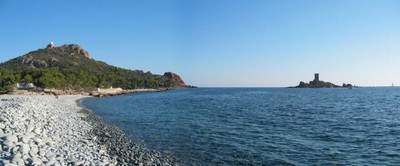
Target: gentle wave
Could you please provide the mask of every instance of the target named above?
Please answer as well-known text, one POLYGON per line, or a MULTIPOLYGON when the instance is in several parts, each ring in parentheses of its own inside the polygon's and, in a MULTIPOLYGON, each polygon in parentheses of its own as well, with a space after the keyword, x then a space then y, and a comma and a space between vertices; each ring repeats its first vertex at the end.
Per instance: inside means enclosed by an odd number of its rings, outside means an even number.
POLYGON ((388 165, 400 163, 400 111, 399 88, 357 88, 352 90, 344 89, 301 89, 267 88, 199 88, 153 93, 136 94, 115 97, 86 99, 83 103, 104 118, 106 122, 114 124, 125 130, 134 141, 142 143, 151 148, 174 154, 185 163, 191 165, 388 165))

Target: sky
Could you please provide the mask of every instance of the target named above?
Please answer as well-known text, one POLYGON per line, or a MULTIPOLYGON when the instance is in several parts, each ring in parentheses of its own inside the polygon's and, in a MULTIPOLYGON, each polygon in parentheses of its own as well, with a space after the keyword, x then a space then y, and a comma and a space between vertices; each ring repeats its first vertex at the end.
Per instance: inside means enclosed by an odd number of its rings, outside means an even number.
POLYGON ((91 57, 115 66, 136 70, 150 71, 155 74, 162 74, 168 70, 178 74, 189 84, 204 87, 278 87, 295 86, 301 81, 312 81, 315 73, 320 73, 320 80, 328 81, 336 84, 349 83, 361 86, 389 86, 393 83, 400 86, 400 1, 396 0, 121 0, 117 1, 105 0, 71 0, 67 1, 55 0, 25 1, 15 0, 0 0, 0 63, 44 47, 52 40, 57 47, 64 44, 79 44, 90 53, 91 57))

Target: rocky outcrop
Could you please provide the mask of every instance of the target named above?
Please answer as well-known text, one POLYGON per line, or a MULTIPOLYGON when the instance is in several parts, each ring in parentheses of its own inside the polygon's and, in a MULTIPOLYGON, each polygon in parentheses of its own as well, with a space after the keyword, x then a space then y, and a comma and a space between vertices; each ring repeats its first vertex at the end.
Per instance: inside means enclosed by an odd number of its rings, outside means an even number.
POLYGON ((43 60, 35 59, 31 56, 25 56, 21 58, 20 61, 21 63, 28 64, 31 68, 35 68, 46 67, 48 66, 46 62, 43 60))
POLYGON ((55 47, 54 43, 52 42, 46 46, 46 49, 55 49, 55 51, 59 51, 70 54, 71 55, 81 55, 89 59, 90 59, 90 54, 84 49, 79 45, 77 44, 69 44, 63 45, 59 47, 55 47))
POLYGON ((176 81, 180 87, 187 87, 189 86, 185 84, 185 83, 180 76, 172 72, 165 72, 164 75, 166 77, 169 79, 176 81))
POLYGON ((79 45, 77 44, 72 44, 64 45, 57 47, 55 47, 53 43, 51 43, 47 45, 46 49, 40 49, 36 51, 31 52, 26 55, 16 58, 16 59, 19 63, 23 64, 32 68, 39 68, 52 67, 56 65, 61 63, 68 64, 74 66, 78 66, 78 65, 83 63, 82 58, 90 59, 90 56, 88 52, 79 45), (81 58, 75 58, 73 57, 78 56, 83 57, 81 58))
POLYGON ((329 82, 319 81, 313 80, 315 81, 310 81, 309 83, 305 83, 302 81, 300 82, 298 86, 294 87, 297 88, 332 88, 341 87, 339 86, 329 82))
POLYGON ((63 45, 59 47, 55 47, 55 49, 59 50, 59 51, 67 53, 71 55, 81 55, 89 59, 90 59, 90 54, 79 45, 77 44, 70 44, 68 45, 63 45))

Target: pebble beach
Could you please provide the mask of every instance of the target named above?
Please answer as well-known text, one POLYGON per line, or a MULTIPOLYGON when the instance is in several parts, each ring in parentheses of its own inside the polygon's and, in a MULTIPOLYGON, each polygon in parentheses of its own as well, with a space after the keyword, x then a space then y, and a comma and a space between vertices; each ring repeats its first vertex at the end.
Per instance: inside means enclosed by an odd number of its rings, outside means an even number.
POLYGON ((88 96, 76 95, 62 95, 57 98, 51 95, 37 96, 9 95, 0 95, 0 165, 10 166, 15 165, 178 165, 177 160, 173 156, 164 155, 157 151, 151 150, 136 144, 129 139, 123 131, 116 127, 106 124, 102 119, 90 110, 80 106, 80 100, 88 96))

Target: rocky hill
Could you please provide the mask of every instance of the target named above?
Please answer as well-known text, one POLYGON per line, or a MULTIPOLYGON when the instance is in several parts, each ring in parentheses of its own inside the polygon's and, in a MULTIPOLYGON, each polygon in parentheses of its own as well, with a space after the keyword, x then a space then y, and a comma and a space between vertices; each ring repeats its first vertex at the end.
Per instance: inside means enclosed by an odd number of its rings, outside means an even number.
POLYGON ((17 82, 32 82, 37 86, 43 88, 71 89, 78 90, 84 90, 96 88, 112 87, 120 87, 125 89, 146 88, 167 88, 188 87, 180 77, 176 73, 167 72, 163 75, 157 75, 150 72, 144 72, 140 70, 130 70, 110 65, 104 62, 98 61, 91 58, 89 52, 79 45, 75 44, 64 45, 57 47, 51 42, 47 47, 33 51, 0 64, 0 88, 8 87, 17 82))
POLYGON ((174 80, 174 82, 179 83, 177 84, 181 87, 192 87, 188 85, 186 85, 186 84, 180 76, 174 73, 170 72, 165 72, 164 75, 166 77, 169 79, 174 80))
POLYGON ((35 50, 37 51, 32 51, 24 55, 10 60, 6 62, 0 64, 0 67, 11 69, 34 68, 46 68, 57 67, 62 68, 79 67, 84 68, 88 65, 91 67, 103 67, 110 66, 105 63, 100 61, 96 61, 90 58, 89 53, 80 46, 76 44, 71 44, 69 45, 63 45, 59 47, 52 47, 47 46, 47 48, 41 49, 35 50))

